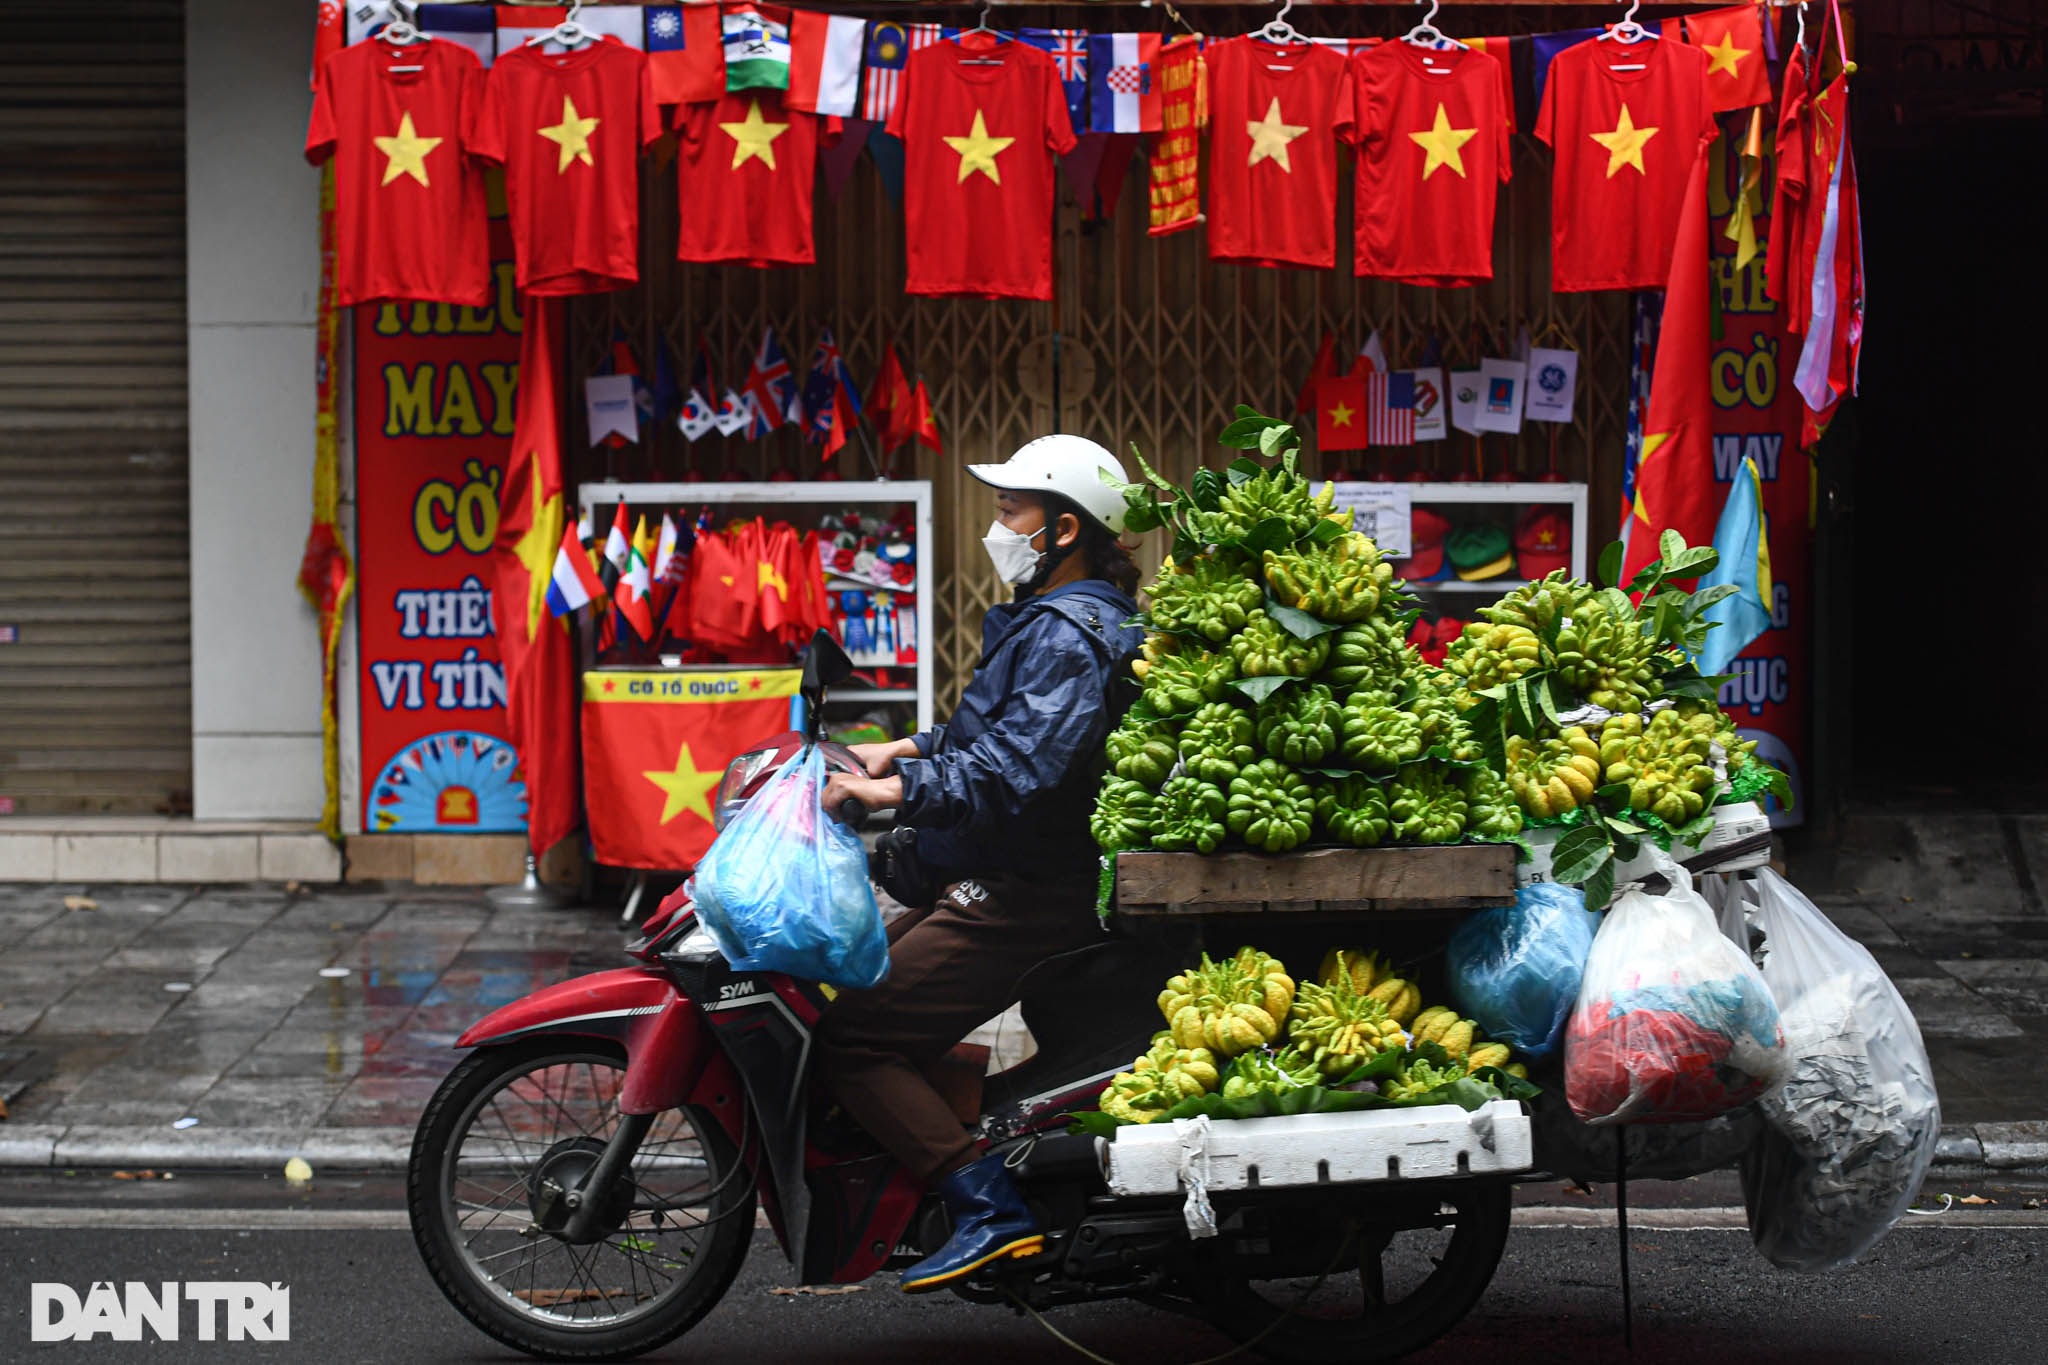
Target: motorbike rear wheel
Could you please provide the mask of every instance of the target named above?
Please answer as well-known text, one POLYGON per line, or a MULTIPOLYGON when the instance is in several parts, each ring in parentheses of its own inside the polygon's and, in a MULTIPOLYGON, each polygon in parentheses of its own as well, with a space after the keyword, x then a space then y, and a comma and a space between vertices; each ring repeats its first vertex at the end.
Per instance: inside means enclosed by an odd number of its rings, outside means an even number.
POLYGON ((552 1191, 576 1188, 621 1120, 617 1102, 625 1070, 624 1050, 597 1038, 547 1038, 481 1049, 462 1060, 431 1099, 416 1131, 406 1185, 415 1242, 431 1274, 448 1299, 479 1328, 507 1346, 547 1359, 617 1359, 651 1351, 689 1329, 716 1304, 740 1269, 752 1237, 753 1188, 728 1137, 709 1117, 678 1109, 657 1116, 626 1173, 601 1197, 606 1202, 600 1236, 579 1246, 558 1235, 568 1211, 552 1191))
POLYGON ((1373 1221, 1369 1207, 1362 1216, 1349 1216, 1336 1234, 1329 1268, 1323 1273, 1262 1280, 1231 1278, 1218 1285, 1209 1318, 1227 1335, 1272 1359, 1309 1365, 1392 1360, 1414 1353, 1452 1329, 1475 1306, 1499 1265, 1509 1226, 1512 1185, 1503 1179, 1446 1182, 1433 1212, 1391 1223, 1373 1221))

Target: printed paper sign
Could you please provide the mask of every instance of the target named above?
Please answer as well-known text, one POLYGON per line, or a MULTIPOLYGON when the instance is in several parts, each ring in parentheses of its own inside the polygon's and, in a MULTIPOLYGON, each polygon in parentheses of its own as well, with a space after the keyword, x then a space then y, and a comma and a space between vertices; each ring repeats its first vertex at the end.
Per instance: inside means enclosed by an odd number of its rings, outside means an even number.
POLYGON ((1417 442, 1442 440, 1447 438, 1449 407, 1444 370, 1439 367, 1413 369, 1415 396, 1414 438, 1417 442))
POLYGON ((1578 358, 1576 351, 1554 348, 1532 348, 1528 360, 1528 382, 1524 414, 1527 420, 1569 424, 1573 418, 1578 358))
POLYGON ((1522 424, 1526 366, 1518 361, 1490 357, 1481 361, 1479 401, 1474 419, 1477 430, 1482 432, 1519 433, 1522 424))
POLYGON ((1412 553, 1412 490, 1407 484, 1355 481, 1335 482, 1334 507, 1351 511, 1354 531, 1372 538, 1386 557, 1403 559, 1412 553))
POLYGON ((1461 432, 1477 435, 1482 429, 1477 423, 1484 376, 1480 370, 1457 370, 1450 373, 1450 392, 1449 413, 1451 425, 1461 432))
POLYGON ((585 380, 589 444, 595 446, 613 433, 635 442, 638 438, 638 417, 633 388, 634 375, 592 375, 585 380))

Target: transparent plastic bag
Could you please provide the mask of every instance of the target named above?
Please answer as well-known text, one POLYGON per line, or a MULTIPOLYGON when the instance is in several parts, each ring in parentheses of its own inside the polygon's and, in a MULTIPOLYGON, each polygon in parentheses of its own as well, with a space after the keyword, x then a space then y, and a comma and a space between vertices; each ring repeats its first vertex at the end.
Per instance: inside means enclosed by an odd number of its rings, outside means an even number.
POLYGON ((1763 974, 1779 1003, 1791 1065, 1789 1078, 1758 1101, 1768 1125, 1764 1139, 1743 1165, 1743 1183, 1754 1239, 1761 1253, 1781 1268, 1812 1272, 1848 1264, 1871 1248, 1914 1201, 1933 1158, 1940 1128, 1940 1109, 1928 1055, 1911 1010, 1870 953, 1829 921, 1783 877, 1765 868, 1756 873, 1754 919, 1765 935, 1763 974))
POLYGON ((1600 920, 1586 909, 1583 892, 1577 887, 1545 882, 1519 888, 1514 905, 1483 910, 1468 917, 1453 934, 1447 947, 1446 972, 1450 996, 1462 1013, 1471 1017, 1489 1037, 1503 1041, 1528 1058, 1543 1058, 1556 1048, 1579 993, 1581 977, 1600 920))
POLYGON ((691 883, 700 921, 731 965, 737 970, 778 972, 843 988, 869 988, 885 978, 889 964, 886 936, 867 871, 867 856, 858 835, 821 809, 825 770, 822 753, 813 745, 790 759, 723 829, 697 867, 691 883))
POLYGON ((1688 874, 1661 853, 1649 863, 1671 888, 1657 895, 1635 885, 1624 891, 1596 934, 1565 1042, 1566 1095, 1572 1111, 1586 1123, 1701 1121, 1732 1112, 1783 1082, 1788 1065, 1777 1008, 1760 972, 1721 932, 1706 901, 1693 890, 1688 874))

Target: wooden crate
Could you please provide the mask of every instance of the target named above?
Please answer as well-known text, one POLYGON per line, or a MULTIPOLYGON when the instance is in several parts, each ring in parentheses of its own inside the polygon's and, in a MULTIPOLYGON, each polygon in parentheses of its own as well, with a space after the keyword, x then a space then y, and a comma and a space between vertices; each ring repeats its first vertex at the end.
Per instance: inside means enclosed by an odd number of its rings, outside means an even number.
POLYGON ((1483 844, 1445 847, 1374 849, 1324 848, 1274 856, 1241 850, 1208 855, 1162 852, 1128 852, 1117 855, 1116 902, 1118 913, 1131 916, 1202 916, 1262 913, 1301 915, 1412 911, 1457 911, 1511 904, 1515 893, 1515 852, 1511 845, 1483 844))

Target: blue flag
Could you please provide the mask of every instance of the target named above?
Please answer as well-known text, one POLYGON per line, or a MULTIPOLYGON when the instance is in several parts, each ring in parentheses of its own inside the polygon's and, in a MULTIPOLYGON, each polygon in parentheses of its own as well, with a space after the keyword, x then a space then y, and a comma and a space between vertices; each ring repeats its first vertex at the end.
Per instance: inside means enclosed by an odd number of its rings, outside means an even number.
POLYGON ((1745 458, 1733 481, 1714 535, 1714 546, 1720 557, 1717 567, 1699 579, 1698 590, 1733 583, 1740 590, 1708 608, 1704 618, 1720 624, 1709 631, 1697 662, 1703 674, 1722 674, 1745 648, 1771 626, 1772 586, 1766 517, 1763 508, 1759 472, 1754 461, 1745 458))
POLYGON ((1026 28, 1019 31, 1019 38, 1027 44, 1048 52, 1053 57, 1066 97, 1073 129, 1077 134, 1087 129, 1088 67, 1087 33, 1083 30, 1026 28))

